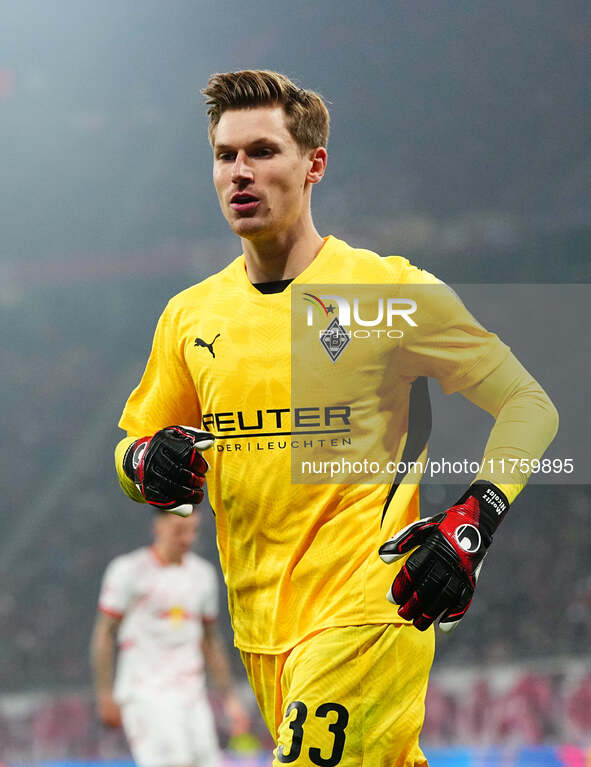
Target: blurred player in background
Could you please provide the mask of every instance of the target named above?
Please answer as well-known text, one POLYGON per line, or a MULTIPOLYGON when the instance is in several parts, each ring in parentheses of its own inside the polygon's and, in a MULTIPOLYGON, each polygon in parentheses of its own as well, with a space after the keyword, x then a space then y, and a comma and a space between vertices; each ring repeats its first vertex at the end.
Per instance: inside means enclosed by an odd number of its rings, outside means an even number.
MULTIPOLYGON (((502 342, 472 317, 455 294, 434 277, 396 256, 386 258, 317 232, 311 215, 311 193, 326 171, 329 116, 322 98, 275 72, 247 71, 214 75, 203 92, 207 100, 214 183, 222 211, 232 231, 241 239, 243 254, 222 271, 172 298, 160 318, 144 377, 129 398, 119 424, 128 434, 116 448, 116 466, 122 487, 131 498, 184 514, 201 499, 208 465, 201 453, 209 447, 208 493, 216 518, 217 539, 236 641, 263 716, 276 741, 273 764, 386 767, 427 764, 418 743, 434 641, 433 622, 449 629, 461 619, 470 604, 478 571, 496 528, 527 480, 527 470, 500 484, 487 468, 503 455, 531 460, 541 455, 557 430, 557 413, 546 394, 502 342), (458 391, 496 419, 484 452, 484 467, 458 502, 435 517, 419 520, 418 482, 309 484, 292 482, 292 463, 314 444, 309 428, 329 440, 336 426, 346 426, 353 442, 368 434, 389 440, 393 457, 424 457, 431 419, 426 378, 437 378, 446 394, 458 391), (306 401, 292 401, 291 291, 309 284, 409 286, 439 286, 436 302, 417 305, 416 332, 393 345, 347 351, 332 364, 349 335, 331 323, 330 359, 314 347, 326 387, 305 392, 306 401), (352 381, 351 399, 338 401, 334 381, 352 381), (399 562, 392 571, 383 562, 399 562)), ((346 192, 355 195, 355 180, 351 177, 346 192)), ((364 152, 363 141, 349 152, 364 152)))
POLYGON ((200 516, 197 512, 186 518, 159 511, 153 525, 154 544, 115 558, 105 572, 99 599, 98 612, 91 643, 91 656, 99 717, 107 726, 123 726, 137 767, 219 767, 220 754, 214 720, 207 698, 205 678, 205 665, 224 698, 225 709, 234 732, 243 731, 248 725, 247 717, 233 689, 229 663, 216 628, 218 606, 216 574, 213 566, 190 550, 195 539, 200 516), (118 648, 117 670, 113 673, 115 643, 118 648))

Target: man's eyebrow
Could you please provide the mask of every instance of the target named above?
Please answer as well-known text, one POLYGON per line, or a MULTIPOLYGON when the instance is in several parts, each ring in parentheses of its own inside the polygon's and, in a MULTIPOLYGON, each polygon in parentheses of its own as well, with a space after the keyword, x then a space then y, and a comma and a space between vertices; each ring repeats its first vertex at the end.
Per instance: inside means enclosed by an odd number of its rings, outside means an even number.
MULTIPOLYGON (((265 137, 260 137, 246 144, 246 148, 253 148, 257 146, 264 145, 270 145, 276 147, 280 147, 280 142, 276 139, 265 137)), ((225 151, 234 150, 235 148, 232 144, 219 143, 215 143, 214 146, 215 151, 225 151)))

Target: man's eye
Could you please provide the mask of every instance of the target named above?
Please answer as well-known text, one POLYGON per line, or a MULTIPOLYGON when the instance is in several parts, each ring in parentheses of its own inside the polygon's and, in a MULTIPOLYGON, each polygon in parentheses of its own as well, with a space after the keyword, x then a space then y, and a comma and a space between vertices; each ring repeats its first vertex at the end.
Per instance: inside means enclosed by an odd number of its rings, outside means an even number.
POLYGON ((235 158, 234 157, 231 152, 223 152, 217 155, 217 159, 221 161, 231 161, 235 158))
POLYGON ((258 149, 253 152, 254 156, 261 157, 271 156, 273 154, 273 150, 272 149, 267 147, 263 147, 258 149))

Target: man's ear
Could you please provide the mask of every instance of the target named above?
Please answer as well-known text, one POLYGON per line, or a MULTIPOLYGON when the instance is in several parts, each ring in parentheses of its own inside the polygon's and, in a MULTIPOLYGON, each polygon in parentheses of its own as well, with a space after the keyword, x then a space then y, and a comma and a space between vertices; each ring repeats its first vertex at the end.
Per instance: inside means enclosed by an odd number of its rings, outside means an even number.
POLYGON ((327 150, 323 147, 317 147, 309 152, 308 156, 311 163, 311 166, 306 176, 306 181, 313 184, 318 183, 323 178, 327 165, 327 150))

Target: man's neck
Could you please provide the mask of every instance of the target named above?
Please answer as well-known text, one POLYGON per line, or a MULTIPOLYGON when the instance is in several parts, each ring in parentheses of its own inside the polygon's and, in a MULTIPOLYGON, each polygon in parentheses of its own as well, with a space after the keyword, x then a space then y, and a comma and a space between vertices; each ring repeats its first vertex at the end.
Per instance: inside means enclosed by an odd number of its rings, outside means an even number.
POLYGON ((324 240, 313 226, 303 233, 282 233, 276 237, 262 239, 242 240, 248 278, 253 283, 261 283, 294 278, 304 271, 314 259, 324 244, 324 240))
POLYGON ((182 564, 183 558, 183 554, 175 555, 171 552, 162 543, 154 542, 153 547, 160 562, 165 565, 178 565, 182 564))

